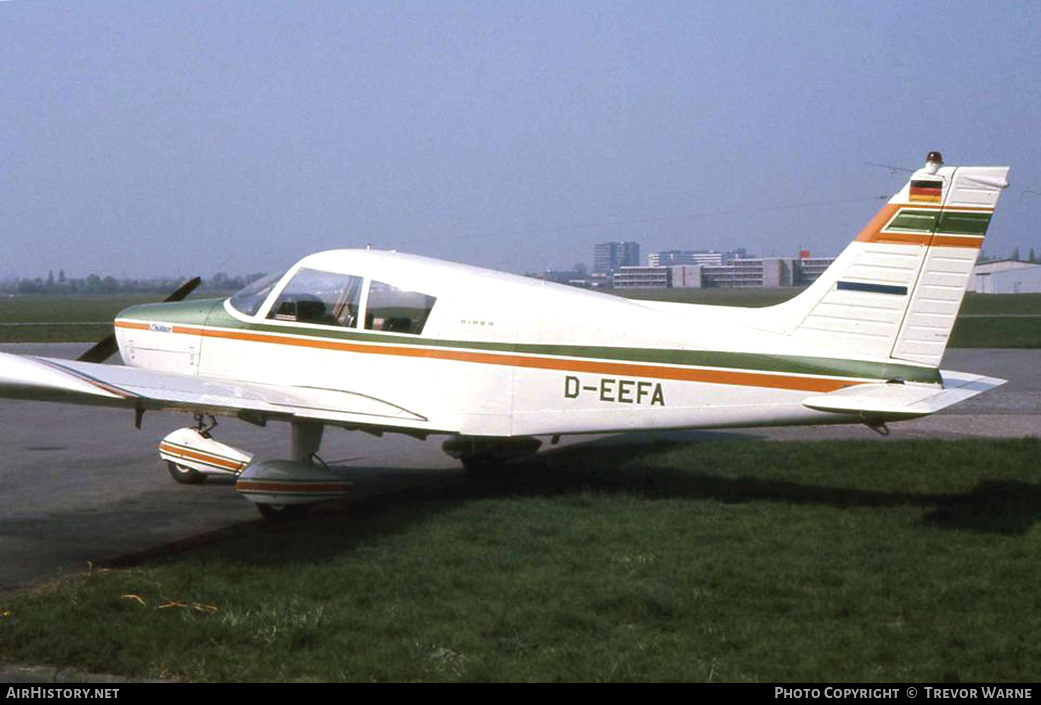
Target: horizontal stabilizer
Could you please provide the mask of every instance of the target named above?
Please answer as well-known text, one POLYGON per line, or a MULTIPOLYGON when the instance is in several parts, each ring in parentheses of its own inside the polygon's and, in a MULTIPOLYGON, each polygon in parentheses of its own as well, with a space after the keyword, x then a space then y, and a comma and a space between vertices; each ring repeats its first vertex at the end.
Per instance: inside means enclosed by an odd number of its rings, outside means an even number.
POLYGON ((804 406, 819 411, 853 415, 872 420, 900 420, 928 415, 1005 383, 1005 380, 968 373, 941 371, 943 387, 894 383, 866 384, 849 387, 828 394, 810 397, 803 401, 804 406))

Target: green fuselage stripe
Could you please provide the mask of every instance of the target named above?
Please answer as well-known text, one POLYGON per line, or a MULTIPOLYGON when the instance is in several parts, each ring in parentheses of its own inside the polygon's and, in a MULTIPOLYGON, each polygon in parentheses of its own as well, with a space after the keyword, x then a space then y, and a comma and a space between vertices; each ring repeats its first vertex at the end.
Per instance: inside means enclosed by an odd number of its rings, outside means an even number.
POLYGON ((780 373, 885 380, 901 379, 909 382, 942 383, 938 369, 897 363, 863 361, 835 358, 755 353, 667 349, 441 340, 408 335, 389 335, 355 330, 281 325, 273 323, 243 322, 229 315, 223 308, 223 298, 185 302, 135 306, 122 312, 119 318, 203 327, 218 328, 349 341, 361 343, 380 343, 401 346, 429 347, 641 363, 646 363, 780 373))

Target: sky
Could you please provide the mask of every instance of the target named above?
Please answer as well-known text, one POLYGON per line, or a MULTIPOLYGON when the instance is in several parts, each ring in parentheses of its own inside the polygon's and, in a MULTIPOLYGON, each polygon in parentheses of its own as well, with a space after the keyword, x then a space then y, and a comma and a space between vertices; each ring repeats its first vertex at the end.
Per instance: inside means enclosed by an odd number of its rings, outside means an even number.
POLYGON ((1010 183, 993 221, 984 251, 997 255, 1041 246, 1041 2, 664 2, 569 1, 281 2, 24 2, 0 2, 0 277, 97 274, 130 277, 275 271, 313 251, 368 245, 518 272, 590 264, 595 242, 636 239, 645 253, 666 249, 746 249, 762 256, 792 256, 803 247, 825 257, 839 253, 908 174, 873 164, 918 168, 930 150, 940 150, 949 165, 1012 165, 1010 183))

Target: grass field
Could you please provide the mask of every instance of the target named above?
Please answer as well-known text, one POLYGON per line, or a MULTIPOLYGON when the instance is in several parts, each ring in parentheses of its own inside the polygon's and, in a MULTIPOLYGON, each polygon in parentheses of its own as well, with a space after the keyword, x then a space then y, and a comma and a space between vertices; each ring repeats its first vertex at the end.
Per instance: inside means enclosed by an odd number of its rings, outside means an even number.
MULTIPOLYGON (((0 342, 93 342, 112 332, 111 322, 120 311, 130 306, 162 300, 163 296, 154 294, 114 295, 59 296, 0 296, 0 342)), ((227 292, 206 292, 197 298, 226 295, 227 292)))
POLYGON ((966 315, 1041 315, 1041 294, 983 294, 967 293, 960 313, 966 315))
POLYGON ((961 317, 957 320, 949 342, 949 347, 960 348, 1041 348, 1041 315, 1031 318, 998 317, 1000 316, 976 318, 961 317))
MULTIPOLYGON (((146 295, 127 296, 98 295, 77 298, 57 296, 39 297, 0 297, 0 342, 81 342, 96 341, 112 331, 110 322, 120 310, 132 305, 155 301, 157 297, 146 295)), ((962 313, 952 333, 950 347, 1041 347, 1041 294, 997 295, 968 294, 962 308, 962 313)), ((632 298, 718 305, 760 307, 779 303, 797 294, 801 289, 783 288, 779 289, 677 289, 633 290, 625 293, 632 298)), ((227 295, 210 293, 205 296, 227 295)))
POLYGON ((290 526, 242 525, 201 546, 65 580, 9 599, 0 611, 0 659, 151 677, 180 677, 194 680, 511 681, 844 681, 877 682, 1036 681, 1041 660, 1039 581, 1041 493, 1036 471, 1041 441, 1027 440, 785 443, 717 441, 634 450, 609 446, 565 449, 506 478, 478 480, 318 511, 304 522, 290 526))

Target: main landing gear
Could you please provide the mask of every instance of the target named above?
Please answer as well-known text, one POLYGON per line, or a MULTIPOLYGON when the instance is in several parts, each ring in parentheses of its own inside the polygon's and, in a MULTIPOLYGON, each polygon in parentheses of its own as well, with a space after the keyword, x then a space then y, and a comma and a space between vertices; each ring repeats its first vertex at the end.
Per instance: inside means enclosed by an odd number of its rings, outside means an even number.
POLYGON ((277 504, 257 503, 256 507, 264 519, 274 522, 285 522, 298 520, 304 518, 310 509, 311 504, 277 504))
POLYGON ((443 442, 442 449, 445 453, 459 460, 470 475, 488 475, 503 471, 509 460, 527 457, 535 454, 541 446, 541 441, 533 437, 499 438, 481 438, 457 436, 443 442))
POLYGON ((292 427, 292 460, 266 460, 254 461, 242 472, 236 483, 236 489, 248 499, 256 504, 260 512, 266 519, 280 521, 296 519, 304 515, 312 504, 320 501, 344 497, 350 490, 352 483, 333 474, 317 455, 321 443, 324 426, 317 422, 293 422, 292 427))

